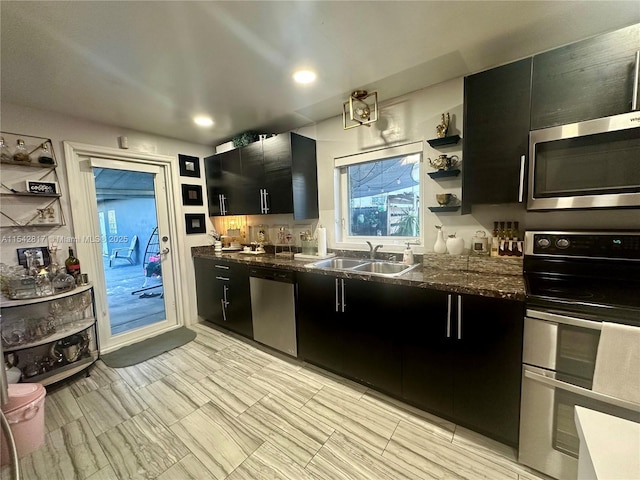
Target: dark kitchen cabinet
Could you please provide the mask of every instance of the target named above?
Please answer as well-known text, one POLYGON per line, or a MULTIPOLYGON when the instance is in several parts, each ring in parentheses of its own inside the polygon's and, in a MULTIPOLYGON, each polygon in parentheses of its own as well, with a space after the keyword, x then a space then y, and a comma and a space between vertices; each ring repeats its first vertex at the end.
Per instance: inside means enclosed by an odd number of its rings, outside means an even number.
POLYGON ((295 220, 318 218, 318 196, 315 140, 292 133, 286 133, 258 141, 241 148, 209 157, 205 159, 207 185, 210 215, 243 214, 293 214, 295 220), (221 195, 227 199, 231 197, 234 201, 227 201, 227 208, 220 207, 221 195), (233 159, 234 163, 230 171, 225 170, 232 163, 226 158, 233 159))
POLYGON ((456 324, 454 394, 454 418, 460 423, 510 445, 518 444, 523 326, 524 320, 524 306, 522 302, 471 295, 456 296, 456 324), (458 322, 458 309, 462 307, 458 322))
POLYGON ((640 50, 640 23, 610 33, 597 36, 540 54, 533 57, 533 74, 531 108, 531 130, 571 123, 628 112, 632 110, 631 106, 634 83, 639 81, 635 76, 636 51, 640 50))
POLYGON ((239 214, 245 210, 244 197, 242 190, 243 180, 240 159, 240 151, 236 149, 212 156, 204 159, 209 213, 210 216, 222 215, 232 215, 239 214))
POLYGON ((470 295, 463 295, 426 290, 419 296, 403 296, 403 310, 406 314, 403 327, 402 358, 402 394, 404 399, 418 406, 511 445, 518 445, 522 342, 524 308, 521 302, 470 295))
POLYGON ((451 360, 453 343, 453 327, 450 311, 453 294, 432 290, 412 288, 403 296, 402 349, 402 396, 408 401, 435 414, 450 418, 453 416, 453 395, 454 365, 451 360))
POLYGON ((201 257, 194 257, 198 315, 204 319, 247 337, 253 337, 249 283, 249 271, 247 266, 217 259, 201 257))
POLYGON ((465 77, 464 84, 463 192, 462 213, 471 213, 472 204, 497 204, 522 202, 524 198, 524 176, 530 126, 530 100, 532 59, 528 58, 483 72, 465 77))
POLYGON ((374 282, 305 273, 298 276, 298 355, 305 360, 399 397, 401 389, 401 356, 397 333, 393 327, 393 319, 398 312, 390 312, 396 298, 402 298, 397 286, 374 282))

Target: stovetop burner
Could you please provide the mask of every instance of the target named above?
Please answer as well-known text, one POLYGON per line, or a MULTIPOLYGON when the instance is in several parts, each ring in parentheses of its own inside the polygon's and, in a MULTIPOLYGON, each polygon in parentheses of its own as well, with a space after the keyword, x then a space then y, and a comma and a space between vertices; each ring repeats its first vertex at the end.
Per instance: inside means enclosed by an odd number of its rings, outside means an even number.
POLYGON ((572 232, 526 232, 524 268, 527 295, 527 306, 557 311, 570 315, 574 313, 603 320, 620 320, 626 323, 640 323, 640 262, 638 258, 640 249, 640 233, 572 232))

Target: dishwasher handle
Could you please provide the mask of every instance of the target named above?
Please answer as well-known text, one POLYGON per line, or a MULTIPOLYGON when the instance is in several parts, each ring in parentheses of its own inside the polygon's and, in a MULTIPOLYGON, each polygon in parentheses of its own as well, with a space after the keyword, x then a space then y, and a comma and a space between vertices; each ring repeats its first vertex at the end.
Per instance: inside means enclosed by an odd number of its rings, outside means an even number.
POLYGON ((291 284, 295 283, 295 273, 291 271, 288 271, 270 268, 266 268, 252 267, 249 272, 249 276, 255 278, 270 280, 285 283, 289 283, 291 284))

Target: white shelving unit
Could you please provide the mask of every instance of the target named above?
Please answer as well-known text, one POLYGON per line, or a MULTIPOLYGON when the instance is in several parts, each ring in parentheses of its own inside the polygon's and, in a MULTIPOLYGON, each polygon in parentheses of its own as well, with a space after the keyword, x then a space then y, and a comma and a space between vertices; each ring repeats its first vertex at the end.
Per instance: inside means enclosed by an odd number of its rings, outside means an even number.
POLYGON ((93 286, 87 284, 62 293, 49 296, 17 300, 2 298, 0 302, 0 330, 5 363, 16 365, 22 372, 22 381, 47 385, 57 382, 89 368, 99 357, 93 286))

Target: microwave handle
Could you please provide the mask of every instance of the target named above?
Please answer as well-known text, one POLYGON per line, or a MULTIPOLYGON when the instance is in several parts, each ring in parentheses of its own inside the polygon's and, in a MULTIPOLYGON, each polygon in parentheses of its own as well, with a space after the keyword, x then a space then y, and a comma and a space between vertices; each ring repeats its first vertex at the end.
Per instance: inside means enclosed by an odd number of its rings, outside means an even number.
POLYGON ((637 51, 635 55, 634 78, 633 86, 632 107, 632 111, 638 110, 638 95, 640 71, 640 51, 637 51))
MULTIPOLYGON (((524 367, 524 377, 551 387, 560 389, 607 404, 616 406, 636 412, 640 412, 640 404, 632 402, 600 393, 558 380, 554 378, 532 371, 526 364, 524 367)), ((553 372, 544 372, 553 375, 553 372)))
POLYGON ((523 201, 524 189, 525 159, 525 155, 522 155, 520 159, 520 165, 519 186, 518 200, 521 204, 523 201))

